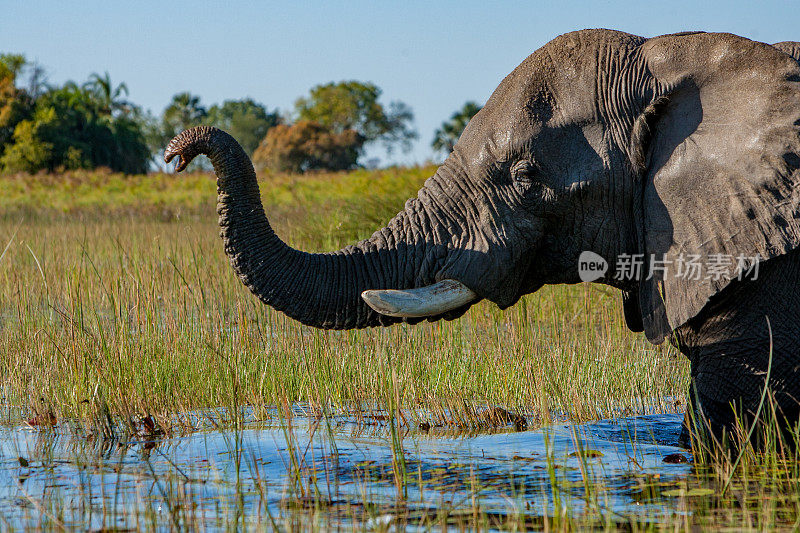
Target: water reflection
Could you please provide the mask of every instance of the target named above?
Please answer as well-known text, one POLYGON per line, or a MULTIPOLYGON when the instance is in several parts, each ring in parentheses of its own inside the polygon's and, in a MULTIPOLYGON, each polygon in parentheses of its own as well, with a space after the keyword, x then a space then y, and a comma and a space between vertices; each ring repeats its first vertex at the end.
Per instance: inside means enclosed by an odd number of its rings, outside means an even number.
POLYGON ((414 431, 394 443, 384 427, 367 433, 348 420, 293 419, 291 431, 285 426, 251 425, 240 431, 201 430, 185 436, 159 439, 88 441, 70 430, 35 430, 5 427, 0 429, 0 522, 13 527, 43 526, 86 528, 160 526, 225 525, 238 520, 266 524, 304 515, 309 507, 325 512, 328 520, 340 524, 362 520, 388 520, 401 511, 409 521, 445 510, 450 513, 479 511, 498 516, 523 513, 532 517, 557 513, 565 507, 572 513, 596 511, 653 520, 675 512, 660 498, 649 498, 643 487, 674 484, 690 474, 691 463, 664 463, 664 458, 677 453, 691 461, 690 454, 677 446, 681 414, 643 416, 577 425, 559 424, 532 431, 449 435, 414 431))

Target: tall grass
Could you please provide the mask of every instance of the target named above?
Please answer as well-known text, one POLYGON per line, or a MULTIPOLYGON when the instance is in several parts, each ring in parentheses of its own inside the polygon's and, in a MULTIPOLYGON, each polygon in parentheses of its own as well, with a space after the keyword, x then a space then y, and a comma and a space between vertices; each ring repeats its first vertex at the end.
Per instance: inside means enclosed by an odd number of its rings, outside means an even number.
MULTIPOLYGON (((0 264, 0 370, 7 399, 35 411, 50 410, 58 416, 87 416, 100 397, 113 415, 128 418, 151 412, 161 417, 206 407, 303 401, 340 408, 390 398, 396 381, 399 406, 456 410, 466 402, 510 406, 544 422, 554 410, 579 420, 648 409, 649 403, 684 393, 688 365, 672 351, 653 347, 624 327, 617 295, 609 288, 584 286, 546 288, 505 312, 483 302, 458 321, 346 332, 326 332, 304 327, 260 304, 236 279, 223 253, 213 211, 214 181, 207 175, 134 177, 93 174, 57 181, 52 177, 33 177, 24 187, 48 196, 36 210, 23 193, 16 193, 0 224, 0 236, 8 248, 0 264), (193 198, 163 205, 172 209, 187 208, 187 215, 162 220, 152 214, 158 193, 137 194, 151 180, 165 199, 193 198), (94 191, 91 201, 71 194, 88 188, 94 191), (137 206, 129 212, 118 208, 127 204, 137 206)), ((402 207, 404 200, 415 192, 430 169, 308 176, 281 176, 262 179, 264 201, 277 232, 295 246, 315 250, 339 246, 367 236, 402 207)), ((21 177, 4 178, 17 184, 21 177)))
MULTIPOLYGON (((331 456, 337 455, 328 416, 348 412, 357 419, 389 421, 392 463, 385 469, 401 503, 410 484, 424 485, 421 465, 408 460, 401 433, 416 424, 479 427, 486 424, 485 407, 502 406, 522 415, 534 426, 560 416, 578 421, 676 408, 688 386, 688 361, 669 347, 655 347, 625 329, 618 293, 608 288, 587 285, 546 287, 504 312, 483 302, 457 321, 331 333, 305 327, 258 303, 236 279, 223 253, 215 223, 213 178, 205 174, 124 177, 100 172, 59 176, 0 177, 0 182, 0 312, 0 396, 37 422, 68 419, 84 423, 89 433, 107 438, 122 426, 140 432, 143 425, 169 432, 193 428, 206 412, 211 423, 235 427, 232 449, 238 454, 243 404, 266 417, 277 413, 286 431, 287 462, 296 475, 287 499, 303 505, 311 499, 306 515, 290 512, 286 523, 266 512, 258 523, 288 527, 327 524, 322 480, 309 477, 297 454, 308 446, 292 434, 291 404, 300 402, 311 415, 323 417, 316 430, 330 433, 331 456)), ((345 511, 365 521, 391 511, 401 524, 444 527, 569 530, 584 527, 638 529, 724 526, 740 530, 795 526, 800 514, 797 447, 771 423, 765 450, 739 443, 738 452, 697 442, 694 473, 677 485, 632 467, 629 490, 644 502, 663 502, 678 512, 657 524, 605 513, 605 488, 586 462, 583 489, 593 511, 583 514, 559 507, 555 514, 539 516, 524 509, 500 517, 481 512, 478 496, 471 510, 404 515, 400 503, 390 510, 365 506, 345 511)), ((331 249, 367 236, 397 212, 433 169, 413 169, 302 176, 261 176, 262 194, 272 224, 288 243, 309 250, 331 249)), ((167 502, 170 527, 189 527, 198 520, 191 512, 195 495, 177 478, 156 479, 167 502)), ((560 494, 576 487, 559 485, 554 458, 546 458, 552 483, 541 488, 542 499, 557 502, 560 494)), ((245 524, 240 499, 220 525, 245 524)), ((249 474, 264 501, 266 488, 254 461, 249 474)), ((137 525, 156 528, 160 521, 150 510, 137 525)), ((240 472, 247 456, 236 455, 236 491, 240 490, 240 472)), ((519 489, 511 478, 505 490, 513 497, 519 489)), ((774 410, 768 401, 763 411, 767 420, 774 410)), ((51 514, 60 521, 55 501, 51 514)))

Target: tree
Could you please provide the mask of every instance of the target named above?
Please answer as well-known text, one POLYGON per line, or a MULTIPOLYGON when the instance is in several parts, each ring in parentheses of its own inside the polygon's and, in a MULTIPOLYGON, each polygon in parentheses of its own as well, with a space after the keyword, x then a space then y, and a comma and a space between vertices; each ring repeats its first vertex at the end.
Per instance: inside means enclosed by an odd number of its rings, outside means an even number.
POLYGON ((103 76, 93 72, 90 78, 82 87, 91 92, 100 107, 100 111, 104 114, 109 115, 127 114, 131 112, 133 106, 120 97, 124 94, 125 98, 129 94, 127 85, 124 82, 114 87, 111 81, 109 73, 105 72, 103 76))
POLYGON ((207 110, 201 103, 200 97, 187 92, 184 92, 174 95, 171 102, 164 111, 162 117, 163 128, 165 137, 169 140, 182 131, 201 124, 207 118, 207 110))
POLYGON ((343 170, 355 167, 363 141, 361 135, 351 128, 337 133, 329 127, 313 121, 301 120, 293 125, 280 124, 270 129, 265 138, 254 153, 254 162, 257 166, 269 168, 276 171, 293 172, 305 172, 311 170, 343 170))
POLYGON ((17 124, 30 116, 33 106, 33 99, 25 90, 18 87, 19 77, 27 63, 23 55, 3 54, 0 58, 0 156, 4 151, 6 146, 12 141, 14 130, 17 124))
POLYGON ((472 101, 467 101, 461 109, 453 114, 448 121, 444 122, 440 129, 436 130, 432 146, 435 150, 449 154, 463 132, 471 118, 481 110, 482 106, 472 101))
MULTIPOLYGON (((173 96, 169 104, 162 113, 160 119, 149 114, 142 114, 139 118, 144 135, 151 154, 151 158, 160 162, 163 151, 166 146, 173 137, 182 131, 203 124, 209 114, 206 109, 201 103, 201 98, 188 92, 181 92, 173 96)), ((199 169, 209 166, 205 159, 197 158, 189 168, 193 170, 199 169)))
POLYGON ((126 173, 145 173, 150 155, 139 123, 135 118, 133 109, 129 114, 113 116, 102 98, 98 98, 98 93, 86 86, 79 86, 73 82, 68 82, 64 86, 50 89, 37 99, 31 117, 18 123, 14 128, 13 141, 6 149, 0 161, 4 170, 35 172, 41 170, 92 168, 103 166, 126 173))
POLYGON ((392 102, 387 109, 378 101, 382 93, 381 89, 369 82, 349 81, 314 86, 311 90, 309 97, 297 99, 295 106, 297 114, 301 120, 312 121, 327 127, 334 133, 342 133, 348 130, 356 131, 364 141, 358 148, 359 155, 363 145, 378 141, 382 142, 388 153, 398 144, 405 152, 411 147, 411 141, 417 138, 417 134, 411 127, 413 113, 407 105, 401 102, 392 102))
POLYGON ((270 112, 261 104, 248 98, 241 100, 226 100, 220 105, 215 104, 209 109, 205 122, 209 125, 215 126, 228 132, 240 143, 248 155, 252 157, 255 151, 270 129, 280 123, 280 118, 277 112, 270 112))

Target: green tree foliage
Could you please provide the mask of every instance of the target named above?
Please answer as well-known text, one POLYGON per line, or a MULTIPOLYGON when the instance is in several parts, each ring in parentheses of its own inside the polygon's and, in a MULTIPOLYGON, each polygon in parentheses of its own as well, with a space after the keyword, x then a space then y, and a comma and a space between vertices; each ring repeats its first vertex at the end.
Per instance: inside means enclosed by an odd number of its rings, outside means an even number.
MULTIPOLYGON (((189 92, 175 94, 163 113, 160 120, 146 115, 143 120, 145 135, 153 153, 159 156, 169 141, 180 132, 198 125, 211 125, 227 131, 239 142, 251 157, 270 129, 281 121, 277 112, 268 112, 265 106, 249 98, 238 100, 227 100, 220 104, 215 104, 208 108, 203 105, 200 97, 189 92)), ((203 159, 197 159, 191 164, 190 169, 210 168, 210 163, 203 159)))
POLYGON ((436 130, 432 146, 436 150, 449 154, 458 140, 471 118, 481 110, 482 106, 472 101, 467 101, 461 109, 453 114, 448 121, 444 122, 440 129, 436 130))
POLYGON ((255 151, 270 129, 280 123, 280 118, 277 112, 268 112, 265 106, 248 98, 240 100, 226 100, 220 105, 212 105, 208 111, 205 123, 227 131, 239 142, 251 158, 255 151))
MULTIPOLYGON (((5 171, 18 171, 35 172, 41 170, 54 171, 60 169, 92 168, 102 166, 125 173, 137 173, 146 172, 150 154, 143 135, 138 110, 129 104, 117 106, 114 101, 123 91, 119 86, 110 92, 111 99, 103 97, 103 90, 91 80, 83 86, 70 82, 61 87, 51 88, 36 99, 31 117, 16 123, 11 141, 0 159, 0 164, 5 171)), ((107 74, 105 78, 111 88, 107 74)))
POLYGON ((14 130, 17 124, 31 115, 33 104, 32 99, 28 93, 17 86, 20 74, 27 63, 24 56, 19 55, 5 54, 0 56, 0 156, 2 155, 7 145, 12 141, 14 130))
MULTIPOLYGON (((186 92, 181 92, 173 96, 169 104, 163 111, 160 117, 153 116, 149 112, 141 115, 141 124, 143 133, 153 159, 159 163, 166 146, 174 136, 185 130, 205 123, 208 113, 199 96, 186 92)), ((194 161, 189 168, 193 170, 203 168, 204 160, 199 158, 194 161)))
POLYGON ((310 120, 301 120, 293 125, 278 125, 270 129, 265 138, 256 150, 254 156, 254 163, 261 168, 268 168, 275 171, 296 172, 304 172, 312 170, 346 170, 354 167, 364 140, 358 132, 353 129, 348 129, 338 132, 325 125, 310 120))
POLYGON ((355 81, 343 81, 338 83, 330 83, 313 87, 308 97, 298 99, 295 105, 297 114, 301 120, 312 121, 329 128, 331 132, 338 134, 351 130, 355 131, 363 141, 357 148, 359 155, 364 144, 380 141, 389 152, 398 145, 405 151, 411 148, 411 141, 417 138, 417 134, 411 127, 413 113, 407 105, 401 102, 392 102, 387 109, 378 101, 382 93, 381 89, 371 83, 355 81))
POLYGON ((109 73, 105 72, 103 76, 93 72, 90 78, 82 87, 92 93, 101 113, 105 115, 117 115, 130 113, 135 106, 122 99, 122 95, 128 97, 128 89, 126 83, 121 83, 115 87, 111 81, 109 73))
POLYGON ((206 109, 201 103, 200 97, 187 92, 183 92, 173 96, 172 100, 163 113, 162 117, 163 131, 166 139, 169 140, 180 132, 203 123, 208 114, 206 109))
MULTIPOLYGON (((365 145, 381 142, 389 151, 398 146, 406 151, 418 134, 411 128, 413 113, 403 102, 392 102, 386 106, 379 101, 382 92, 375 84, 349 81, 319 85, 311 89, 310 94, 296 101, 297 124, 282 125, 278 113, 251 99, 231 100, 206 108, 199 97, 189 92, 176 94, 160 116, 149 114, 128 100, 129 92, 126 83, 114 83, 109 73, 93 73, 84 84, 69 82, 61 86, 45 86, 43 70, 18 55, 0 55, 0 170, 8 172, 93 168, 100 166, 127 173, 146 172, 154 157, 158 158, 171 138, 186 129, 203 124, 216 126, 231 133, 258 164, 278 170, 301 172, 318 169, 341 170, 355 167, 365 145)), ((207 161, 198 159, 193 168, 201 168, 207 161)))

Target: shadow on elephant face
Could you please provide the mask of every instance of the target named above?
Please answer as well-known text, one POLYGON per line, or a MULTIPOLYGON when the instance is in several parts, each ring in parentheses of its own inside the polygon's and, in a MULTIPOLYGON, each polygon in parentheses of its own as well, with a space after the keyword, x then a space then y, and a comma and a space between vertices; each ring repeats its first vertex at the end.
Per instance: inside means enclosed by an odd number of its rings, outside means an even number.
MULTIPOLYGON (((703 109, 697 85, 689 80, 667 98, 644 112, 632 143, 640 143, 643 160, 638 174, 631 171, 626 156, 611 143, 608 128, 598 124, 537 124, 530 139, 514 135, 516 146, 502 149, 511 154, 488 172, 472 169, 465 173, 471 176, 485 174, 490 185, 483 190, 502 191, 503 185, 511 184, 522 194, 517 202, 506 202, 490 225, 507 235, 505 240, 527 245, 516 253, 499 246, 480 252, 464 249, 452 251, 453 257, 464 258, 463 264, 457 267, 458 261, 439 277, 454 277, 505 309, 525 294, 535 291, 545 284, 579 282, 578 259, 582 252, 591 250, 610 262, 611 269, 600 282, 624 288, 632 288, 614 279, 616 259, 621 254, 644 253, 643 241, 649 238, 657 249, 667 249, 673 240, 673 225, 668 211, 653 183, 669 173, 691 135, 695 134, 703 120, 703 109), (534 163, 523 184, 516 183, 511 169, 518 163, 526 160, 534 163)), ((525 108, 535 108, 537 117, 553 118, 553 111, 538 99, 539 103, 525 108)), ((460 149, 471 149, 481 132, 475 127, 461 143, 460 149)), ((637 297, 630 302, 640 316, 639 291, 634 287, 637 297)), ((644 274, 648 272, 648 257, 645 257, 644 274)), ((493 150, 497 152, 499 143, 493 141, 493 150)), ((656 273, 654 284, 662 281, 656 273)), ((647 308, 657 305, 647 300, 647 308)))

